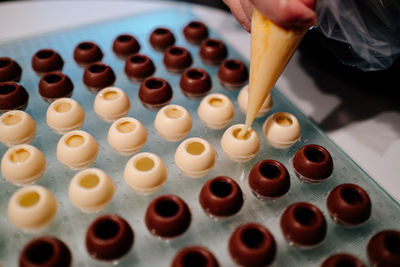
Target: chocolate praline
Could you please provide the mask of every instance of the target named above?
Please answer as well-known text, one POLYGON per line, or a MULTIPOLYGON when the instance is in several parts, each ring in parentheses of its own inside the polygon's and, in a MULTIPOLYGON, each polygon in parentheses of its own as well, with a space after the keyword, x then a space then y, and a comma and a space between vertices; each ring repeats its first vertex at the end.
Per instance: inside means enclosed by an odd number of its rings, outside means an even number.
POLYGON ((191 221, 191 214, 189 209, 186 203, 182 199, 175 195, 163 195, 154 199, 149 205, 146 212, 145 217, 145 222, 148 229, 153 235, 163 238, 173 238, 178 236, 182 234, 187 230, 190 225, 191 221))
POLYGON ((102 89, 109 86, 113 85, 116 79, 116 77, 111 67, 105 64, 100 62, 96 62, 91 64, 86 67, 84 72, 83 79, 84 84, 88 87, 88 89, 96 93, 97 92, 102 89))
POLYGON ((182 91, 187 97, 195 99, 199 98, 205 95, 210 91, 212 86, 212 82, 210 77, 208 73, 204 70, 200 68, 190 68, 185 71, 182 75, 180 81, 180 86, 182 91))
POLYGON ((273 199, 278 198, 286 194, 290 187, 290 177, 288 172, 285 166, 281 163, 275 160, 263 160, 254 165, 249 174, 248 178, 248 182, 251 189, 253 193, 257 198, 264 199, 273 199))
POLYGON ((354 256, 350 254, 344 253, 339 253, 337 254, 331 255, 331 256, 324 260, 320 267, 366 267, 366 266, 361 260, 354 256))
POLYGON ((130 225, 124 219, 117 215, 103 215, 95 220, 91 223, 86 234, 86 247, 90 256, 98 260, 111 261, 119 259, 129 251, 133 245, 134 239, 134 233, 130 225))
POLYGON ((330 177, 333 171, 333 161, 331 156, 329 152, 323 147, 319 145, 313 144, 302 146, 298 151, 297 151, 293 159, 293 167, 295 172, 297 176, 302 182, 309 183, 319 183, 330 177))
POLYGON ((367 253, 369 260, 372 265, 377 267, 396 266, 400 266, 400 231, 394 230, 384 230, 374 235, 369 241, 367 245, 367 253))
POLYGON ((64 62, 60 55, 55 51, 51 49, 42 49, 37 52, 33 55, 31 63, 32 65, 33 70, 40 75, 47 72, 56 71, 61 71, 63 67, 64 62))
POLYGON ((22 85, 16 82, 0 82, 0 112, 5 112, 5 111, 18 109, 23 110, 25 109, 28 103, 29 97, 29 95, 25 89, 22 85))
POLYGON ((175 42, 175 38, 173 34, 170 30, 166 28, 161 27, 154 30, 153 30, 150 36, 149 41, 153 48, 158 51, 163 51, 174 44, 175 42))
POLYGON ((184 36, 189 43, 196 44, 200 44, 202 40, 206 39, 208 36, 208 30, 205 24, 199 21, 192 21, 186 25, 183 30, 183 32, 184 36))
POLYGON ((261 225, 256 223, 248 223, 238 227, 231 236, 229 242, 229 251, 231 256, 236 263, 241 266, 250 267, 265 266, 271 264, 275 257, 277 248, 276 247, 275 239, 268 229, 261 225))
POLYGON ((74 59, 77 63, 79 65, 84 67, 92 63, 97 62, 102 60, 103 56, 103 54, 100 48, 96 43, 87 41, 86 42, 82 42, 75 47, 74 52, 74 59))
POLYGON ((217 74, 220 82, 225 88, 230 89, 232 90, 242 86, 247 82, 248 78, 248 70, 246 66, 239 60, 235 59, 228 59, 223 62, 219 67, 219 69, 217 74))
POLYGON ((173 94, 172 89, 168 82, 161 78, 153 77, 149 77, 142 82, 139 91, 138 95, 140 100, 145 107, 152 109, 157 109, 169 103, 172 98, 173 94))
POLYGON ((129 55, 136 53, 140 50, 140 45, 134 36, 133 36, 129 34, 123 34, 121 35, 120 35, 114 40, 113 45, 113 50, 116 55, 122 59, 126 59, 129 55))
POLYGON ((20 255, 19 262, 19 267, 31 267, 35 266, 48 267, 67 267, 71 265, 72 258, 71 253, 69 249, 64 242, 55 237, 49 236, 44 236, 35 238, 25 245, 20 255))
POLYGON ((368 195, 364 189, 354 184, 341 184, 332 190, 329 194, 327 198, 327 208, 329 213, 333 220, 341 224, 348 226, 355 226, 364 223, 370 217, 371 213, 371 203, 370 199, 368 195))
POLYGON ((305 202, 299 202, 293 204, 286 208, 280 219, 280 224, 283 235, 289 243, 299 247, 312 247, 320 243, 325 238, 327 230, 327 225, 324 216, 318 207, 312 204, 305 202))
POLYGON ((213 254, 207 249, 201 246, 190 246, 185 248, 184 248, 179 251, 174 258, 172 262, 171 267, 195 267, 193 266, 202 267, 218 267, 220 266, 217 260, 213 254))
POLYGON ((129 79, 133 81, 141 81, 148 77, 149 77, 154 74, 155 70, 155 67, 151 59, 145 55, 141 54, 134 54, 130 56, 126 59, 125 66, 125 72, 129 79))
POLYGON ((213 217, 225 217, 230 216, 236 214, 240 210, 242 206, 244 201, 242 191, 239 186, 234 180, 229 177, 225 176, 219 176, 214 178, 207 181, 203 186, 200 193, 199 197, 199 201, 204 211, 208 214, 213 217))
POLYGON ((0 57, 0 82, 11 81, 19 82, 21 77, 22 70, 18 63, 12 59, 8 57, 0 57))
POLYGON ((177 46, 174 46, 170 47, 165 51, 163 60, 164 64, 169 71, 176 72, 181 72, 185 70, 186 68, 190 67, 193 62, 191 55, 189 51, 183 47, 177 46))
POLYGON ((39 94, 47 101, 52 101, 58 99, 58 98, 69 97, 72 95, 73 89, 74 87, 72 82, 68 76, 61 72, 56 71, 54 72, 50 72, 43 75, 40 80, 39 85, 39 94))
POLYGON ((199 54, 202 60, 206 63, 212 65, 217 65, 221 63, 227 56, 228 53, 225 45, 222 41, 215 39, 206 39, 201 42, 200 50, 199 54))

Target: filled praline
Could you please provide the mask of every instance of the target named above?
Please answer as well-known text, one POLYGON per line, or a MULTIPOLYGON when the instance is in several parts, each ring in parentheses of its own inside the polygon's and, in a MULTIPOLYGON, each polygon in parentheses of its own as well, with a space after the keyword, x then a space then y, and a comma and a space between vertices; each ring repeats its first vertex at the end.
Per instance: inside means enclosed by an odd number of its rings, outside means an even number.
POLYGON ((306 183, 319 183, 325 180, 330 177, 333 171, 333 161, 331 156, 329 152, 323 147, 319 145, 313 144, 302 146, 299 150, 298 150, 293 158, 293 167, 296 174, 298 178, 302 181, 306 183))
POLYGON ((369 241, 367 245, 367 254, 370 262, 372 266, 380 267, 393 266, 400 266, 400 231, 394 230, 385 230, 375 234, 369 241))
POLYGON ((177 46, 171 46, 165 51, 163 60, 164 64, 169 71, 174 72, 181 72, 183 71, 190 66, 193 62, 193 60, 189 51, 183 47, 177 46))
POLYGON ((218 267, 220 266, 217 260, 213 254, 209 250, 204 247, 200 246, 190 246, 182 249, 176 254, 172 262, 171 267, 192 267, 196 266, 201 267, 218 267))
POLYGON ((236 89, 242 86, 247 82, 248 78, 248 70, 246 66, 239 60, 235 59, 228 59, 223 62, 219 67, 219 69, 217 75, 221 84, 226 88, 232 90, 236 89))
POLYGON ((39 84, 39 93, 43 99, 50 102, 59 98, 67 97, 71 96, 74 88, 73 84, 69 77, 61 72, 55 71, 53 72, 49 72, 44 74, 41 78, 39 84))
POLYGON ((261 225, 256 223, 248 223, 238 227, 231 236, 229 242, 229 251, 231 256, 236 263, 241 266, 250 267, 266 266, 270 264, 274 261, 277 250, 275 240, 273 236, 268 229, 261 225))
POLYGON ((126 59, 129 55, 136 53, 140 50, 140 45, 134 36, 133 36, 129 34, 123 34, 121 35, 120 35, 115 39, 113 43, 113 47, 112 47, 114 52, 118 57, 122 59, 126 59))
POLYGON ((189 43, 196 44, 200 44, 202 40, 206 39, 208 36, 208 30, 205 24, 199 21, 192 21, 186 25, 183 30, 183 32, 184 36, 189 43))
POLYGON ((206 39, 201 42, 200 50, 199 54, 202 60, 206 63, 212 65, 217 65, 221 63, 227 56, 228 53, 225 45, 222 41, 215 39, 206 39))
POLYGON ((163 195, 154 199, 149 205, 146 212, 145 218, 145 222, 148 229, 153 235, 163 238, 167 239, 176 237, 182 234, 187 230, 190 225, 191 221, 191 214, 189 209, 186 203, 182 199, 175 195, 163 195))
POLYGON ((95 259, 106 261, 114 261, 124 256, 130 250, 133 245, 134 239, 134 233, 129 223, 118 215, 103 215, 92 222, 89 227, 86 234, 86 247, 89 255, 95 259))
POLYGON ((37 52, 33 55, 31 63, 32 65, 33 70, 40 75, 47 72, 56 71, 61 71, 63 67, 64 63, 63 60, 59 54, 55 51, 51 49, 42 49, 37 52))
POLYGON ((190 68, 185 71, 182 75, 180 81, 180 86, 182 91, 186 96, 190 98, 195 99, 199 98, 205 95, 210 91, 212 86, 212 82, 210 77, 208 73, 204 70, 200 68, 190 68))
POLYGON ((74 50, 74 59, 77 63, 79 65, 84 67, 92 63, 94 63, 102 60, 103 56, 103 54, 100 48, 96 43, 87 41, 86 42, 82 42, 77 45, 74 50))
POLYGON ((22 85, 16 82, 0 82, 0 112, 5 112, 11 110, 17 110, 15 109, 23 110, 25 109, 28 103, 29 97, 29 95, 25 89, 22 85))
POLYGON ((297 202, 286 208, 280 219, 280 224, 283 235, 289 243, 299 247, 307 248, 315 246, 321 242, 325 238, 327 230, 327 225, 324 216, 318 207, 312 204, 305 202, 297 202))
POLYGON ((257 198, 264 199, 273 199, 278 198, 286 194, 290 187, 290 177, 288 172, 286 168, 283 164, 278 161, 274 160, 263 160, 254 165, 249 174, 248 181, 250 187, 253 193, 257 198))
POLYGON ((234 180, 229 177, 225 176, 219 176, 214 178, 207 181, 202 188, 199 197, 199 201, 204 211, 208 214, 213 217, 225 217, 230 216, 236 214, 240 210, 242 206, 244 201, 242 191, 239 186, 234 180))
POLYGON ((72 256, 70 250, 64 242, 55 237, 49 236, 44 236, 35 238, 25 245, 20 255, 19 260, 19 267, 31 267, 35 266, 46 267, 67 267, 71 266, 72 256))
POLYGON ((175 38, 173 34, 169 29, 162 27, 153 30, 150 36, 149 41, 151 45, 155 50, 159 51, 163 51, 174 44, 175 42, 175 38))
POLYGON ((368 195, 364 189, 354 184, 341 184, 332 190, 329 194, 327 198, 327 205, 328 211, 333 220, 343 225, 350 226, 355 226, 363 223, 368 220, 371 214, 371 203, 370 199, 368 195))
POLYGON ((337 254, 331 255, 331 256, 324 260, 320 267, 366 267, 366 266, 361 260, 354 256, 350 254, 344 253, 339 253, 337 254))
POLYGON ((84 84, 88 87, 88 89, 96 93, 102 89, 113 85, 116 79, 116 77, 111 67, 105 64, 100 62, 96 62, 91 64, 87 66, 84 72, 83 79, 84 84))
POLYGON ((149 77, 142 82, 139 91, 138 95, 140 100, 144 106, 150 109, 157 109, 168 104, 172 98, 173 94, 172 88, 167 81, 161 78, 153 77, 149 77))
POLYGON ((126 59, 125 66, 125 72, 129 79, 133 81, 141 81, 148 77, 149 77, 154 74, 155 70, 155 67, 151 59, 145 55, 141 54, 134 54, 130 56, 126 59))
POLYGON ((0 82, 11 81, 19 82, 21 77, 22 70, 18 63, 12 59, 8 57, 0 57, 0 82))

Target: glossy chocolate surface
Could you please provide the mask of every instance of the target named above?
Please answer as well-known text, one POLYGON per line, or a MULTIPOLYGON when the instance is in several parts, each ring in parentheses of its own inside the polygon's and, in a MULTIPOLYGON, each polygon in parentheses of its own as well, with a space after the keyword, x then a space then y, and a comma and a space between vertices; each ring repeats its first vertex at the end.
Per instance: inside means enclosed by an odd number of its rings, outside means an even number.
POLYGON ((165 51, 163 61, 167 69, 173 72, 179 72, 183 71, 187 68, 190 67, 193 62, 193 60, 190 53, 186 48, 178 46, 171 46, 165 51))
POLYGON ((12 59, 8 57, 0 57, 0 82, 11 81, 19 82, 21 77, 22 70, 18 63, 12 59))
POLYGON ((218 176, 207 181, 203 186, 200 193, 199 197, 199 201, 204 211, 208 214, 212 216, 219 217, 223 217, 230 216, 236 214, 240 210, 242 206, 244 201, 242 191, 238 184, 234 180, 229 177, 225 176, 218 176))
POLYGON ((206 39, 201 42, 200 50, 199 54, 202 59, 205 63, 213 65, 217 65, 221 63, 227 56, 228 53, 225 45, 222 41, 215 39, 206 39))
POLYGON ((263 160, 254 165, 249 174, 248 181, 250 187, 253 193, 258 197, 262 199, 271 199, 280 197, 286 194, 290 187, 290 177, 288 172, 285 166, 281 163, 275 160, 263 160))
POLYGON ((361 260, 354 256, 350 254, 344 253, 338 253, 340 254, 336 254, 332 255, 322 262, 321 267, 366 267, 366 266, 361 260))
POLYGON ((302 147, 297 151, 293 159, 293 167, 297 176, 304 182, 313 183, 317 183, 322 181, 328 178, 332 174, 333 170, 333 161, 331 156, 329 152, 323 147, 319 145, 311 144, 302 147))
POLYGON ((289 243, 293 243, 293 245, 301 247, 310 247, 314 246, 318 244, 325 238, 327 230, 327 226, 326 221, 322 213, 319 208, 312 204, 305 202, 298 202, 289 206, 283 213, 280 220, 280 224, 282 232, 285 237, 289 243))
POLYGON ((210 91, 212 86, 212 82, 210 77, 208 73, 204 70, 200 68, 190 68, 185 71, 181 76, 180 82, 180 86, 183 93, 187 96, 191 98, 197 98, 201 97, 205 95, 210 91))
POLYGON ((369 197, 365 190, 358 186, 354 184, 341 184, 332 190, 329 194, 327 198, 327 205, 328 211, 333 220, 339 223, 344 225, 353 226, 358 225, 366 221, 370 217, 371 213, 371 202, 369 197))
POLYGON ((369 241, 367 245, 367 254, 371 265, 378 267, 393 266, 400 266, 400 231, 394 230, 384 230, 374 235, 369 241))
POLYGON ((218 267, 220 266, 214 255, 207 249, 203 247, 199 246, 191 246, 184 248, 179 251, 174 258, 172 262, 171 267, 218 267))
POLYGON ((125 59, 132 54, 137 53, 140 49, 140 45, 134 36, 133 36, 129 34, 123 34, 121 35, 120 35, 114 40, 113 45, 113 50, 116 55, 122 59, 125 59))
POLYGON ((153 30, 150 36, 149 41, 151 45, 155 50, 159 51, 163 51, 174 44, 175 42, 175 38, 173 34, 170 30, 166 28, 161 27, 154 30, 153 30))
POLYGON ((19 260, 19 266, 22 267, 66 267, 71 266, 71 262, 72 258, 71 253, 69 249, 64 242, 54 237, 50 236, 45 236, 41 237, 38 237, 28 242, 22 250, 19 260))
POLYGON ((96 62, 91 64, 86 67, 84 72, 83 79, 84 84, 91 90, 96 91, 98 91, 106 87, 113 85, 116 79, 116 77, 113 71, 109 66, 105 64, 100 62, 96 62))
POLYGON ((56 71, 54 72, 48 72, 42 76, 39 82, 39 92, 42 97, 46 100, 54 100, 58 98, 67 97, 71 96, 74 87, 72 82, 68 76, 61 72, 56 71))
POLYGON ((152 76, 153 75, 155 71, 155 67, 152 61, 148 56, 141 54, 134 54, 130 56, 126 59, 125 66, 125 72, 129 79, 133 80, 134 81, 141 81, 148 77, 152 76))
POLYGON ((173 238, 178 236, 182 234, 187 230, 190 225, 191 221, 191 214, 189 209, 186 203, 182 199, 175 195, 163 195, 154 199, 149 205, 146 212, 145 218, 145 222, 148 229, 153 235, 158 236, 164 238, 173 238))
POLYGON ((56 71, 61 71, 63 67, 64 63, 63 60, 59 54, 55 51, 51 49, 42 49, 37 52, 33 55, 31 63, 32 65, 33 70, 39 74, 42 74, 47 72, 56 71))
POLYGON ((147 107, 152 109, 159 108, 169 103, 171 99, 173 94, 172 89, 168 82, 161 78, 153 77, 149 77, 143 81, 139 89, 139 98, 143 104, 147 107))
POLYGON ((96 43, 87 41, 88 42, 82 42, 75 47, 74 52, 74 59, 77 63, 78 65, 85 66, 102 60, 103 56, 103 54, 100 48, 96 43))
POLYGON ((230 87, 239 87, 243 85, 247 82, 248 78, 248 70, 246 66, 239 60, 233 59, 228 59, 223 62, 219 67, 218 73, 217 74, 220 81, 222 85, 229 88, 230 87))
POLYGON ((22 110, 26 108, 29 99, 29 95, 25 89, 22 85, 16 82, 0 82, 0 112, 4 112, 5 111, 18 109, 22 110))
POLYGON ((184 37, 185 37, 187 41, 193 44, 200 44, 202 40, 206 39, 208 36, 208 30, 205 24, 199 21, 192 21, 185 26, 183 30, 184 37))
POLYGON ((229 242, 229 251, 231 256, 236 263, 241 266, 250 267, 265 266, 271 264, 275 257, 277 248, 276 247, 275 239, 268 229, 261 225, 256 223, 248 223, 238 227, 231 236, 229 242))
POLYGON ((86 234, 86 247, 90 256, 98 260, 111 261, 118 259, 125 255, 130 250, 133 245, 134 239, 134 233, 130 225, 124 219, 117 215, 103 215, 92 222, 89 227, 86 234))

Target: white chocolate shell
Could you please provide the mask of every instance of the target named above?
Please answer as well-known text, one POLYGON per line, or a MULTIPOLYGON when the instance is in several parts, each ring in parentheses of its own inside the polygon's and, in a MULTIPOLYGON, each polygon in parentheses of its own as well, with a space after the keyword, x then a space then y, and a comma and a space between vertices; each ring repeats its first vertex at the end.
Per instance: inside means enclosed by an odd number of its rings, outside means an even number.
POLYGON ((107 122, 112 122, 127 115, 129 111, 130 107, 130 102, 128 97, 126 93, 122 89, 115 87, 106 87, 98 92, 95 98, 94 103, 94 110, 99 117, 103 120, 107 122))
POLYGON ((186 137, 189 133, 192 127, 192 121, 190 115, 187 110, 183 107, 178 105, 169 105, 164 107, 157 113, 154 124, 157 131, 161 138, 169 142, 175 142, 180 140, 186 137))

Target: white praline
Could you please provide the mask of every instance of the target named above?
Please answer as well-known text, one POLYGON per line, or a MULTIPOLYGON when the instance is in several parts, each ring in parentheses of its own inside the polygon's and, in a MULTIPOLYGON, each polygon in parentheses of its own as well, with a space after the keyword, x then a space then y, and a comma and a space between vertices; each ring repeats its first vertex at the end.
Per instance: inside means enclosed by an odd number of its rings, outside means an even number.
POLYGON ((180 140, 186 137, 189 133, 192 127, 192 121, 190 115, 187 110, 183 107, 178 105, 169 105, 164 107, 157 113, 154 124, 157 131, 160 136, 165 140, 171 142, 175 142, 180 140))
POLYGON ((198 109, 198 114, 203 124, 212 129, 222 129, 231 122, 234 116, 234 107, 232 103, 228 97, 222 94, 211 94, 202 99, 198 109))
POLYGON ((57 211, 57 202, 53 194, 47 189, 38 185, 32 185, 20 189, 15 192, 10 199, 8 205, 8 217, 11 223, 17 228, 27 232, 35 232, 45 229, 53 220, 57 211))
POLYGON ((296 117, 290 113, 284 112, 278 112, 269 116, 265 122, 263 126, 263 130, 264 136, 267 142, 272 146, 279 149, 287 148, 291 146, 300 139, 301 133, 301 128, 299 123, 296 117))
POLYGON ((80 104, 76 101, 70 98, 61 98, 51 103, 47 110, 46 117, 46 121, 49 127, 55 132, 60 134, 64 134, 70 131, 80 129, 84 123, 85 117, 85 113, 80 104))
POLYGON ((86 132, 81 130, 75 130, 68 133, 61 137, 57 145, 57 159, 65 166, 71 169, 76 170, 82 169, 87 167, 91 165, 96 159, 98 152, 98 145, 96 141, 93 136, 86 132))
POLYGON ((98 211, 102 209, 112 200, 115 190, 115 186, 113 182, 107 173, 102 170, 94 168, 90 168, 81 171, 76 174, 70 182, 69 187, 69 198, 72 204, 77 208, 84 212, 94 212, 98 211))
POLYGON ((12 146, 25 143, 30 143, 35 136, 36 130, 36 124, 32 117, 27 113, 23 111, 19 110, 14 110, 4 113, 0 118, 0 142, 7 146, 12 146))
POLYGON ((132 157, 126 164, 124 171, 124 180, 132 190, 138 193, 143 194, 150 194, 158 191, 167 179, 167 169, 163 161, 156 155, 152 153, 146 152, 142 152, 132 157))
MULTIPOLYGON (((247 113, 248 101, 249 94, 248 89, 249 85, 245 85, 241 90, 238 95, 237 99, 239 107, 242 113, 246 114, 247 113)), ((256 116, 256 118, 262 117, 263 116, 272 108, 273 102, 272 96, 270 93, 258 112, 256 116)))
POLYGON ((131 155, 136 153, 142 149, 145 144, 147 140, 147 132, 142 123, 136 119, 128 117, 124 117, 119 119, 112 124, 109 129, 108 134, 108 142, 111 147, 118 153, 124 155, 131 155))
POLYGON ((126 93, 122 89, 115 87, 106 87, 97 93, 94 102, 94 110, 98 116, 102 119, 107 122, 112 122, 127 115, 129 111, 130 107, 130 102, 128 97, 126 93))
POLYGON ((40 179, 43 175, 46 169, 46 161, 45 157, 41 151, 35 147, 31 145, 26 144, 22 144, 9 148, 3 156, 1 163, 1 169, 3 177, 10 182, 17 185, 24 185, 33 183, 40 179))
POLYGON ((178 147, 175 154, 175 163, 182 173, 187 176, 193 178, 197 178, 201 177, 205 175, 211 170, 215 163, 216 153, 212 146, 206 140, 196 137, 192 137, 194 138, 189 138, 183 141, 178 147))
POLYGON ((260 141, 255 129, 249 128, 244 137, 240 138, 238 136, 239 133, 244 126, 244 124, 237 124, 228 128, 224 133, 221 139, 221 146, 225 155, 233 161, 238 162, 245 162, 250 160, 255 157, 259 150, 260 146, 260 141))

